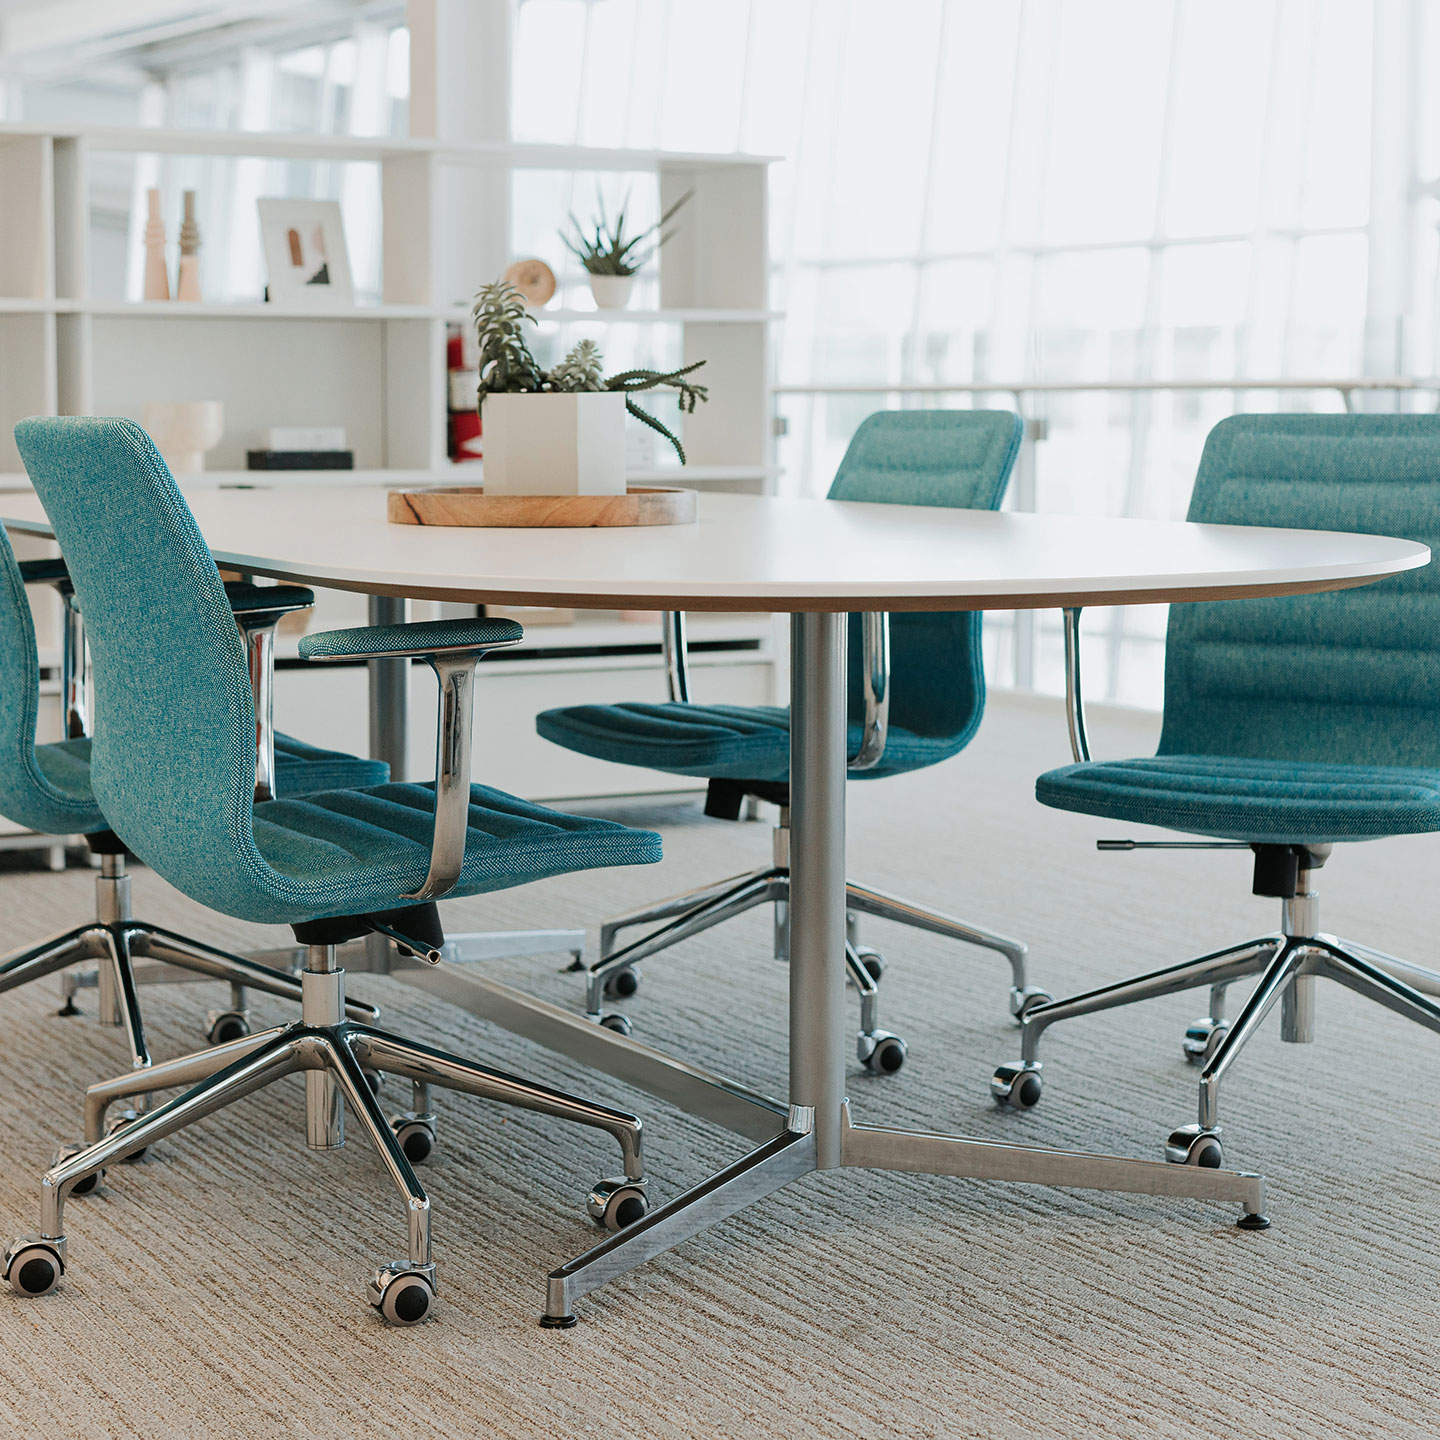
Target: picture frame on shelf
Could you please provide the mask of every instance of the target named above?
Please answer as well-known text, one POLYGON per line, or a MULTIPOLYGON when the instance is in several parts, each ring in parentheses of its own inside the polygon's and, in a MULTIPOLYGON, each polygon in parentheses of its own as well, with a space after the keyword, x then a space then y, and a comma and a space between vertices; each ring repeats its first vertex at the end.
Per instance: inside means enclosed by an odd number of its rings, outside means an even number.
POLYGON ((267 297, 270 302, 312 305, 319 307, 346 307, 354 304, 353 284, 340 207, 337 201, 260 197, 257 206, 268 279, 267 297))

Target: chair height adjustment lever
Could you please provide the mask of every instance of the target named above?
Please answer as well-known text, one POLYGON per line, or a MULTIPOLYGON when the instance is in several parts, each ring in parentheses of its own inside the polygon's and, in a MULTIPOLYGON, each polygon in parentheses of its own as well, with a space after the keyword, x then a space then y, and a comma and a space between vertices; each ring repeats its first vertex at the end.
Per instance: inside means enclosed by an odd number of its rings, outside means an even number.
POLYGON ((377 921, 371 916, 366 916, 365 921, 375 931, 387 937, 403 950, 412 954, 432 965, 438 965, 444 957, 441 949, 426 942, 415 939, 377 921))
POLYGON ((1228 841, 1137 841, 1125 839, 1096 840, 1097 851, 1131 851, 1141 849, 1250 849, 1248 842, 1228 841))

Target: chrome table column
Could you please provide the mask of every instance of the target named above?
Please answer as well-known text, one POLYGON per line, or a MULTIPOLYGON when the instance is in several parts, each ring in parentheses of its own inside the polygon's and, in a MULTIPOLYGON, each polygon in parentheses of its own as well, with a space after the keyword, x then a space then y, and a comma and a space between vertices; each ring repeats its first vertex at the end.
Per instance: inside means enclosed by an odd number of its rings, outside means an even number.
POLYGON ((791 1104, 814 1114, 816 1165, 823 1170, 841 1165, 841 1114, 845 1098, 846 1024, 845 967, 846 945, 845 798, 847 747, 846 678, 846 614, 795 614, 792 625, 791 888, 788 917, 790 936, 789 1007, 791 1104))
MULTIPOLYGON (((388 763, 392 781, 405 780, 408 742, 408 677, 410 661, 405 658, 382 658, 368 660, 369 686, 369 735, 371 757, 388 763)), ((368 622, 372 627, 402 624, 408 620, 408 600, 389 596, 370 596, 368 602, 368 622)))

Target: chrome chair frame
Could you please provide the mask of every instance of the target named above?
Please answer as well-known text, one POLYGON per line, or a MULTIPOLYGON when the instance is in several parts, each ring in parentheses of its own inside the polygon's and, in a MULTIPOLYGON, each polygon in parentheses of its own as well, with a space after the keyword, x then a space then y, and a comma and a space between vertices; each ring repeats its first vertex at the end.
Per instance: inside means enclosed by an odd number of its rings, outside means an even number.
MULTIPOLYGON (((586 970, 586 1014, 590 1019, 629 1034, 629 1020, 604 1008, 604 1000, 634 993, 639 978, 636 963, 763 903, 774 906, 773 953, 780 962, 789 959, 789 810, 782 806, 773 835, 771 864, 684 892, 604 921, 600 934, 600 958, 586 970), (641 939, 619 950, 615 942, 622 929, 668 921, 641 939)), ((1010 1010, 1018 1018, 1031 1007, 1051 998, 1047 991, 1028 984, 1026 944, 866 885, 848 881, 846 971, 860 998, 861 1020, 856 1049, 858 1060, 877 1073, 892 1073, 902 1067, 908 1051, 905 1040, 879 1025, 879 982, 886 963, 878 951, 860 943, 859 916, 869 915, 996 951, 1011 965, 1010 1010)), ((864 703, 860 748, 847 765, 852 774, 872 769, 882 760, 887 742, 891 691, 889 618, 886 612, 866 612, 862 618, 862 683, 864 703)), ((691 704, 684 612, 667 612, 662 619, 662 655, 670 701, 691 704)))
MULTIPOLYGON (((1217 1167, 1224 1162, 1218 1106, 1220 1082, 1277 1003, 1281 1006, 1281 1039, 1290 1043, 1312 1043, 1315 1032, 1315 978, 1332 980, 1440 1034, 1440 1007, 1428 996, 1440 996, 1440 973, 1320 930, 1314 875, 1331 855, 1331 844, 1298 847, 1294 896, 1281 896, 1281 925, 1276 933, 1077 995, 1035 1006, 1023 1015, 1021 1061, 999 1066, 991 1082, 995 1099, 1025 1110, 1039 1101, 1043 1087, 1038 1051, 1041 1034, 1057 1021, 1197 988, 1210 988, 1208 1013, 1189 1024, 1182 1046, 1186 1060, 1200 1066, 1198 1122, 1175 1129, 1165 1144, 1168 1161, 1217 1167), (1252 975, 1260 978, 1233 1022, 1225 1018, 1227 987, 1252 975)), ((1090 760, 1081 686, 1080 608, 1064 611, 1067 721, 1075 762, 1090 760)), ((1098 847, 1107 850, 1252 848, 1239 841, 1101 841, 1098 847)))
MULTIPOLYGON (((66 1148, 42 1180, 41 1230, 13 1241, 5 1251, 3 1277, 19 1292, 33 1297, 57 1288, 66 1270, 67 1242, 62 1216, 68 1196, 96 1191, 109 1164, 142 1155, 151 1145, 291 1073, 306 1073, 306 1143, 316 1151, 342 1148, 347 1101, 403 1198, 407 1220, 408 1256, 380 1265, 368 1283, 369 1302, 394 1326, 416 1325, 431 1315, 437 1284, 430 1240, 430 1202, 413 1166, 432 1149, 437 1121, 431 1107, 431 1086, 484 1097, 604 1131, 620 1144, 624 1174, 595 1183, 584 1202, 590 1217, 612 1233, 642 1218, 647 1208, 640 1118, 348 1019, 343 969, 336 962, 335 944, 308 944, 300 1020, 159 1064, 146 1063, 116 1078, 90 1086, 85 1097, 85 1144, 66 1148), (412 1109, 388 1119, 376 1099, 376 1076, 389 1073, 411 1081, 412 1109), (184 1093, 146 1112, 125 1111, 107 1124, 107 1110, 116 1101, 185 1086, 184 1093)), ((427 879, 412 898, 437 898, 455 885, 463 861, 468 823, 472 739, 470 705, 475 666, 483 655, 514 640, 476 646, 384 651, 385 657, 418 656, 433 666, 443 693, 437 727, 436 798, 427 879)), ((444 951, 376 923, 401 954, 401 965, 438 966, 444 951)))

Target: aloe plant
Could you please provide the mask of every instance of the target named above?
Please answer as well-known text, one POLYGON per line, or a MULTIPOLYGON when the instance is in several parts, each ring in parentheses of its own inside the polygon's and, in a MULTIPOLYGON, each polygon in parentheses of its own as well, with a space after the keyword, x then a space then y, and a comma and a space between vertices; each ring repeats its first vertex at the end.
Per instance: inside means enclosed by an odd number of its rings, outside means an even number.
POLYGON ((630 369, 607 378, 603 376, 603 358, 595 342, 581 339, 551 371, 542 371, 530 351, 523 332, 524 321, 535 321, 518 290, 503 279, 484 286, 476 293, 472 310, 480 353, 478 405, 481 410, 487 393, 567 393, 607 391, 624 393, 626 410, 671 443, 683 465, 686 459, 681 441, 665 424, 633 402, 632 394, 664 387, 676 392, 681 413, 693 413, 698 403, 708 399, 708 388, 687 379, 706 362, 700 361, 666 372, 643 368, 630 369))
POLYGON ((556 391, 571 393, 601 391, 604 387, 602 372, 603 358, 597 345, 592 340, 581 340, 572 349, 549 373, 550 388, 556 391))
POLYGON ((572 212, 570 219, 575 233, 573 237, 562 231, 561 240, 579 260, 587 273, 605 276, 631 276, 638 272, 676 232, 664 228, 694 193, 688 191, 662 214, 658 222, 628 239, 625 234, 627 198, 613 226, 609 222, 602 197, 598 199, 599 218, 593 227, 593 235, 583 228, 572 212), (657 237, 648 249, 636 250, 653 235, 657 237))
POLYGON ((520 292, 512 285, 502 280, 482 287, 473 299, 472 315, 479 344, 479 373, 478 402, 482 407, 485 393, 521 393, 543 389, 544 376, 530 351, 523 334, 523 324, 527 319, 535 323, 520 292))

